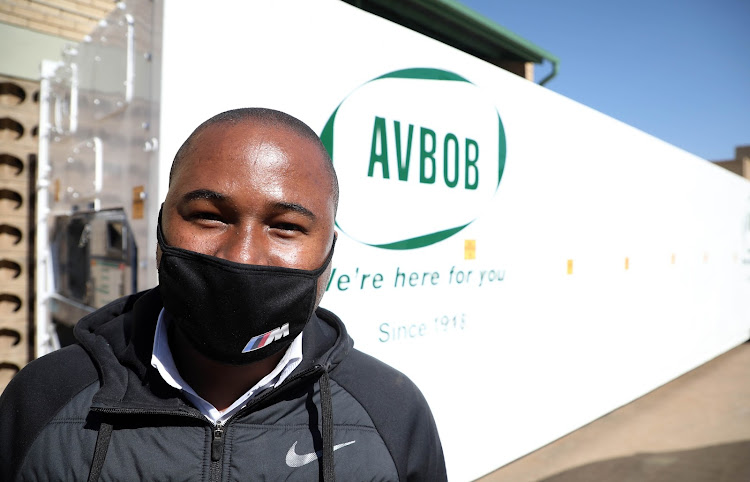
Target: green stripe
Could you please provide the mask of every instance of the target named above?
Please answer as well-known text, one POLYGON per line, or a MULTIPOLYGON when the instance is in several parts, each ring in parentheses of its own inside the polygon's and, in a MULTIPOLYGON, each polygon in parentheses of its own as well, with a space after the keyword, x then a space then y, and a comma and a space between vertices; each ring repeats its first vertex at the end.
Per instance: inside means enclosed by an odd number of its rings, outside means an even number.
POLYGON ((320 137, 321 141, 328 152, 330 158, 332 163, 334 158, 333 145, 333 129, 335 118, 337 114, 338 110, 343 103, 343 101, 337 107, 327 122, 321 133, 320 137))
POLYGON ((495 192, 497 192, 504 170, 505 163, 506 159, 507 150, 507 146, 505 134, 503 124, 498 112, 499 139, 498 152, 498 160, 499 164, 498 177, 498 183, 495 192))
POLYGON ((384 244, 373 244, 363 243, 370 246, 383 249, 396 250, 406 250, 420 248, 428 246, 444 240, 459 232, 474 221, 472 221, 462 226, 452 228, 434 233, 428 234, 405 240, 384 244))
POLYGON ((370 82, 377 80, 388 78, 415 79, 434 80, 457 81, 472 83, 460 75, 459 75, 452 72, 430 68, 412 68, 395 71, 389 73, 371 80, 370 82))

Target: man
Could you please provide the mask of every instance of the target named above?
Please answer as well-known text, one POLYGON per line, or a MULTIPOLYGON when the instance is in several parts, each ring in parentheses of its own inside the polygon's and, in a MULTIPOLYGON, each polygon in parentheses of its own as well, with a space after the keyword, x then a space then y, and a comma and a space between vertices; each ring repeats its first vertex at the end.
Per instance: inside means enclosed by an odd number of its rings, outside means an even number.
POLYGON ((446 480, 441 446, 429 408, 416 387, 400 373, 355 349, 340 319, 318 306, 328 281, 336 236, 333 228, 338 196, 337 180, 329 158, 314 131, 298 120, 280 112, 263 109, 242 109, 219 114, 198 127, 176 154, 170 175, 170 187, 160 215, 157 254, 160 287, 116 301, 79 321, 74 332, 79 342, 31 363, 15 377, 0 399, 0 480, 305 480, 446 480))

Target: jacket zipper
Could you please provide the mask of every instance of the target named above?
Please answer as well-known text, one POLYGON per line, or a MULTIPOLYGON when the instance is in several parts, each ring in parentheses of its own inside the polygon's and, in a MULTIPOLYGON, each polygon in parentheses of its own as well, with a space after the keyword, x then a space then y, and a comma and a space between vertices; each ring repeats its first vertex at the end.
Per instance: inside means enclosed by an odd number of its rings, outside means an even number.
POLYGON ((317 364, 292 377, 289 377, 276 389, 264 393, 252 400, 243 408, 226 420, 215 425, 212 434, 211 449, 210 482, 218 482, 221 480, 222 468, 222 463, 224 448, 224 443, 225 427, 240 415, 270 396, 278 392, 277 390, 320 370, 322 366, 317 364))
POLYGON ((211 448, 210 480, 213 482, 221 480, 222 466, 222 462, 224 447, 224 422, 219 422, 214 427, 212 435, 211 448))
POLYGON ((220 461, 222 457, 223 453, 223 424, 218 423, 214 428, 212 440, 211 451, 211 458, 212 462, 220 461))

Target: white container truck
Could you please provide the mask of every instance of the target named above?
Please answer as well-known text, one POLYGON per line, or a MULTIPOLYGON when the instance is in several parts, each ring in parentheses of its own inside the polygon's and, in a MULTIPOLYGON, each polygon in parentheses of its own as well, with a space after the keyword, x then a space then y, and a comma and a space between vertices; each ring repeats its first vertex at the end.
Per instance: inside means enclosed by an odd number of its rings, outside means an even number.
MULTIPOLYGON (((675 147, 482 60, 481 47, 493 41, 470 22, 452 33, 474 46, 463 51, 415 31, 430 26, 436 8, 446 19, 462 10, 451 2, 408 1, 398 4, 424 14, 388 20, 339 0, 228 1, 132 0, 119 8, 61 63, 44 64, 38 207, 37 353, 53 350, 81 315, 121 295, 155 286, 157 279, 154 257, 157 212, 166 192, 170 163, 180 144, 200 122, 221 111, 244 106, 265 106, 288 112, 317 129, 330 152, 342 186, 333 274, 323 304, 342 317, 359 348, 397 367, 415 381, 428 399, 440 430, 451 480, 473 480, 648 392, 748 339, 750 324, 750 183, 675 147)), ((384 9, 388 2, 354 2, 384 9)))

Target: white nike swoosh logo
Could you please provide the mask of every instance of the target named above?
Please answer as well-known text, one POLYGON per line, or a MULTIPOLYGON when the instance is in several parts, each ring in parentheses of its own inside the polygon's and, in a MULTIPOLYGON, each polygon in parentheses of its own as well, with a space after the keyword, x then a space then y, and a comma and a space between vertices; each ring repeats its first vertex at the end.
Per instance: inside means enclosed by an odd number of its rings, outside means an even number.
MULTIPOLYGON (((296 450, 297 441, 292 445, 286 455, 286 464, 290 467, 296 468, 307 464, 321 457, 322 455, 322 449, 313 453, 303 454, 297 454, 295 448, 296 450)), ((355 440, 345 443, 334 445, 333 450, 335 451, 341 448, 355 443, 355 440)))

